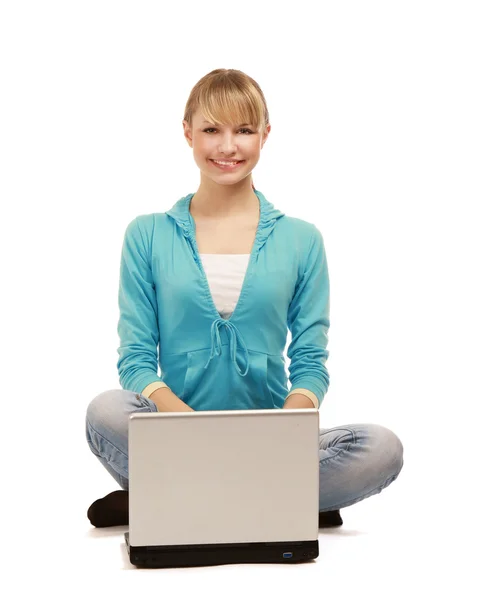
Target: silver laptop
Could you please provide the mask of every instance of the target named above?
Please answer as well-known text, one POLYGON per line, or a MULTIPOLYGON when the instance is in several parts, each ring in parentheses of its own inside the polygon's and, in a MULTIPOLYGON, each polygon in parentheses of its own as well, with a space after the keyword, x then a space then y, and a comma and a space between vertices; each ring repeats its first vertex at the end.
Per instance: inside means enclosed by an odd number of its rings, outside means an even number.
POLYGON ((315 409, 133 413, 129 418, 128 441, 129 463, 129 531, 124 534, 131 564, 150 567, 178 567, 240 563, 302 562, 318 558, 319 464, 319 412, 315 409))

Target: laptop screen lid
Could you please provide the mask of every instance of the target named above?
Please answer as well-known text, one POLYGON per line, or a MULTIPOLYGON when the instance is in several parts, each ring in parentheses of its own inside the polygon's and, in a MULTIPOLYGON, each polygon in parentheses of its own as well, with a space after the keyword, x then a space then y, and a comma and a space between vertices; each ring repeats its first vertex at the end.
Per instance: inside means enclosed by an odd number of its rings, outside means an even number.
POLYGON ((129 418, 129 541, 132 546, 145 546, 318 540, 319 479, 319 413, 317 409, 292 409, 288 410, 260 410, 132 413, 129 418))

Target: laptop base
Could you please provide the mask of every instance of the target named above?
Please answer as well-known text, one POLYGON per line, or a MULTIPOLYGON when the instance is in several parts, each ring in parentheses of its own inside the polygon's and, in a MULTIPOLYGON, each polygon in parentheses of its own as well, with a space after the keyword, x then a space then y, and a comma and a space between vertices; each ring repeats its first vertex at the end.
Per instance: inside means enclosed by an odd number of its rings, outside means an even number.
POLYGON ((297 563, 312 560, 319 556, 319 548, 318 539, 302 542, 245 543, 229 544, 205 544, 161 546, 144 546, 134 547, 129 545, 129 532, 125 532, 124 536, 130 561, 133 565, 148 568, 163 568, 220 565, 225 564, 248 563, 297 563))

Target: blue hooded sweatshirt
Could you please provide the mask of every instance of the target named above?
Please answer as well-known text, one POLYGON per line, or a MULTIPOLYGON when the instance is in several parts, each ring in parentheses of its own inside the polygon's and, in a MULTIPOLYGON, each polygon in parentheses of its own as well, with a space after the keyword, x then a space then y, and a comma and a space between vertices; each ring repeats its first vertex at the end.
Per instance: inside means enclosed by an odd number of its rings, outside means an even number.
POLYGON ((289 327, 292 338, 287 351, 291 388, 306 388, 316 395, 320 405, 329 387, 329 375, 326 368, 329 321, 329 277, 323 238, 316 226, 306 221, 288 216, 273 206, 259 190, 254 190, 259 200, 260 216, 256 235, 238 302, 229 319, 221 318, 213 300, 196 244, 195 224, 189 209, 194 192, 182 198, 168 211, 137 216, 127 226, 122 247, 120 271, 118 332, 120 340, 117 366, 121 388, 140 393, 152 382, 165 382, 178 397, 195 410, 244 410, 282 408, 289 391, 284 355, 289 327))

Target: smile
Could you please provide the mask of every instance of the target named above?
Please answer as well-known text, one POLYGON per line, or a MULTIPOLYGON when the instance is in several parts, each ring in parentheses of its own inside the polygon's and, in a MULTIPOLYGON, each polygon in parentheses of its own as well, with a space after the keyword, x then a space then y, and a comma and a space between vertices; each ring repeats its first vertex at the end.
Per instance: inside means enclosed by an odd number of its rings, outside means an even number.
POLYGON ((245 162, 244 160, 240 161, 216 161, 212 159, 210 159, 211 162, 219 168, 223 169, 224 170, 230 170, 234 169, 239 165, 245 162))

